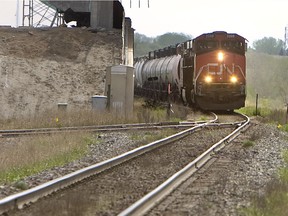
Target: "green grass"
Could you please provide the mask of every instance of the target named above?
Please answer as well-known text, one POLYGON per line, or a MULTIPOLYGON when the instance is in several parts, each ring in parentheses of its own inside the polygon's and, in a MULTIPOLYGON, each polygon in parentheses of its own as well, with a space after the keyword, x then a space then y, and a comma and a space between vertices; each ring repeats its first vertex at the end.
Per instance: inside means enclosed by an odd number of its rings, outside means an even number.
POLYGON ((244 114, 248 116, 252 116, 256 114, 255 109, 254 107, 244 107, 236 111, 243 114, 244 114))
POLYGON ((277 128, 278 126, 278 130, 279 129, 283 131, 288 132, 288 124, 283 124, 285 125, 278 124, 277 128))
MULTIPOLYGON (((256 197, 253 198, 251 206, 247 208, 241 210, 241 215, 250 216, 284 216, 288 215, 288 171, 287 167, 282 167, 284 168, 279 169, 278 174, 279 178, 273 179, 265 188, 265 195, 256 197)), ((261 121, 267 123, 271 123, 277 126, 279 130, 283 131, 288 132, 287 115, 287 110, 283 108, 284 109, 274 109, 270 108, 269 104, 267 105, 268 102, 266 100, 266 105, 262 105, 258 110, 258 116, 262 116, 261 121)), ((239 110, 240 112, 245 114, 249 116, 255 116, 256 112, 255 107, 249 106, 251 107, 246 107, 239 110)), ((257 139, 257 133, 251 136, 250 141, 246 141, 243 143, 243 147, 249 147, 254 145, 253 140, 257 139)), ((283 152, 283 158, 288 166, 288 151, 283 152)))
MULTIPOLYGON (((276 178, 273 180, 266 186, 265 191, 266 191, 264 196, 255 197, 252 202, 251 206, 247 208, 241 210, 241 215, 250 216, 284 216, 288 215, 288 169, 284 167, 279 170, 279 178, 276 178)), ((288 164, 288 151, 283 152, 283 160, 288 164)))
POLYGON ((10 145, 3 148, 0 154, 0 183, 19 181, 25 177, 38 173, 44 170, 63 165, 80 158, 87 153, 87 145, 92 143, 93 139, 90 134, 81 134, 81 135, 74 133, 72 134, 62 134, 44 135, 26 138, 21 137, 20 144, 17 140, 10 145))
POLYGON ((75 150, 66 153, 60 154, 56 156, 53 156, 51 159, 43 161, 38 161, 33 164, 31 164, 23 166, 21 164, 18 168, 17 166, 9 169, 7 171, 1 172, 0 177, 0 182, 8 182, 17 181, 27 176, 29 176, 35 174, 44 170, 52 168, 58 166, 64 165, 74 160, 78 159, 82 156, 85 151, 84 151, 80 149, 73 149, 75 150))
MULTIPOLYGON (((2 142, 0 154, 0 184, 7 183, 16 182, 16 187, 24 189, 27 187, 21 180, 26 177, 54 167, 61 166, 83 157, 87 153, 89 145, 96 145, 100 142, 97 134, 93 135, 89 133, 80 133, 64 133, 14 138, 9 140, 5 139, 0 140, 2 142)), ((116 116, 112 113, 100 113, 92 110, 48 111, 44 113, 29 117, 14 119, 4 119, 0 120, 0 129, 34 128, 65 127, 71 126, 120 124, 140 122, 156 122, 167 121, 167 110, 160 107, 153 108, 143 107, 143 100, 136 100, 134 104, 134 116, 130 119, 126 119, 120 116, 116 116)), ((134 137, 134 139, 138 139, 148 143, 174 133, 173 130, 168 130, 160 131, 154 130, 151 134, 147 132, 144 137, 134 137)), ((173 106, 175 112, 171 114, 170 119, 179 120, 178 116, 184 117, 189 109, 181 109, 173 106)))
POLYGON ((269 184, 266 188, 266 192, 265 196, 255 198, 251 206, 247 208, 242 210, 242 214, 246 216, 287 216, 288 214, 288 197, 287 193, 288 189, 288 183, 286 182, 281 181, 277 180, 275 180, 269 184))
POLYGON ((167 110, 165 106, 155 106, 151 107, 146 105, 144 99, 135 99, 134 104, 134 111, 133 115, 129 118, 125 118, 124 116, 118 115, 112 112, 98 112, 94 110, 90 109, 72 109, 64 111, 65 110, 47 110, 46 112, 20 118, 0 119, 0 129, 10 129, 27 128, 25 129, 34 128, 57 128, 79 126, 100 125, 117 124, 140 123, 163 122, 168 120, 171 121, 180 121, 186 117, 187 113, 192 110, 188 107, 179 106, 173 104, 172 108, 173 112, 170 112, 170 116, 167 115, 167 110))
POLYGON ((245 148, 248 148, 253 146, 256 144, 254 142, 250 140, 245 140, 247 141, 244 141, 242 146, 245 148))
POLYGON ((176 133, 175 130, 171 129, 167 129, 163 130, 159 130, 147 131, 144 135, 142 134, 133 134, 131 135, 131 139, 135 141, 140 141, 144 144, 147 144, 156 140, 158 140, 169 136, 176 133))
MULTIPOLYGON (((248 116, 256 116, 256 108, 251 106, 247 107, 245 107, 238 110, 239 112, 248 116)), ((270 115, 272 111, 272 110, 266 107, 260 107, 258 108, 257 109, 257 115, 259 116, 266 117, 270 115)))
POLYGON ((208 119, 208 117, 206 116, 200 116, 199 120, 202 121, 207 121, 208 119))

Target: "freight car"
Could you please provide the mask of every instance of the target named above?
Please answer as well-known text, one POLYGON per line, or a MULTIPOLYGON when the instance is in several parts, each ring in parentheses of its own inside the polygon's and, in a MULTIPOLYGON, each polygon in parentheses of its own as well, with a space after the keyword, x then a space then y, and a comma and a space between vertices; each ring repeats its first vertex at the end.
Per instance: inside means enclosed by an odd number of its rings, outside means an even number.
POLYGON ((204 110, 233 110, 245 106, 246 90, 246 62, 245 53, 247 49, 247 44, 245 38, 237 34, 222 31, 202 34, 194 39, 162 49, 149 52, 148 56, 135 59, 135 93, 147 97, 152 97, 157 100, 180 100, 186 104, 199 107, 204 110))

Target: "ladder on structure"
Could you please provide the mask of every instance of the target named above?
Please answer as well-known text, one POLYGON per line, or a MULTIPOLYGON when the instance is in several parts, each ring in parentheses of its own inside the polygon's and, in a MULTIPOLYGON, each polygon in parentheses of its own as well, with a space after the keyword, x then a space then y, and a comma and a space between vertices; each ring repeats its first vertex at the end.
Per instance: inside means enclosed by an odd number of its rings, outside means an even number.
POLYGON ((62 14, 52 7, 49 6, 43 3, 39 0, 22 0, 22 9, 23 13, 22 22, 22 26, 37 27, 50 26, 48 27, 58 26, 62 24, 63 24, 63 18, 62 14))

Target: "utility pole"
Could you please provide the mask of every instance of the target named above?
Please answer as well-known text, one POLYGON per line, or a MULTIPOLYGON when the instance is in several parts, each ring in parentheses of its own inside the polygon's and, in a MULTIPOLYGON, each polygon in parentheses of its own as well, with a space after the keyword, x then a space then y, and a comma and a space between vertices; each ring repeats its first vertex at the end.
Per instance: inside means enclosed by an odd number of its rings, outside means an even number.
POLYGON ((287 55, 288 53, 287 54, 288 42, 288 26, 285 27, 284 41, 284 45, 283 49, 284 51, 284 55, 287 55))

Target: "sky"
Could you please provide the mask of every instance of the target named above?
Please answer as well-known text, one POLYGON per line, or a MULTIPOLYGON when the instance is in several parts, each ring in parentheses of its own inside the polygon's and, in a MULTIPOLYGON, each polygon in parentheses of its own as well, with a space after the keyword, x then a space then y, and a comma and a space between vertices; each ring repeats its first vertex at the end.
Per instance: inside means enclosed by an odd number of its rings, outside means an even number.
POLYGON ((149 9, 147 6, 147 0, 142 0, 140 9, 137 4, 138 0, 130 7, 129 0, 122 0, 122 4, 127 5, 125 7, 126 11, 125 15, 132 18, 132 24, 136 32, 150 36, 155 36, 163 34, 167 32, 179 32, 192 35, 194 37, 204 33, 216 31, 226 31, 230 33, 237 33, 244 37, 250 42, 267 37, 272 37, 284 40, 285 28, 288 24, 288 0, 196 0, 150 0, 149 9))
MULTIPOLYGON (((135 30, 135 32, 143 34, 149 37, 153 37, 164 34, 168 32, 172 32, 188 34, 195 37, 203 33, 218 31, 226 31, 230 33, 237 33, 244 37, 251 43, 256 40, 266 37, 272 37, 284 40, 285 26, 288 26, 288 0, 196 0, 149 0, 149 9, 148 6, 148 0, 131 0, 132 4, 130 6, 130 0, 120 0, 125 8, 125 16, 132 18, 132 26, 135 30)), ((17 0, 0 0, 0 25, 7 25, 16 26, 16 16, 17 0)), ((22 4, 22 0, 18 1, 22 4)))

